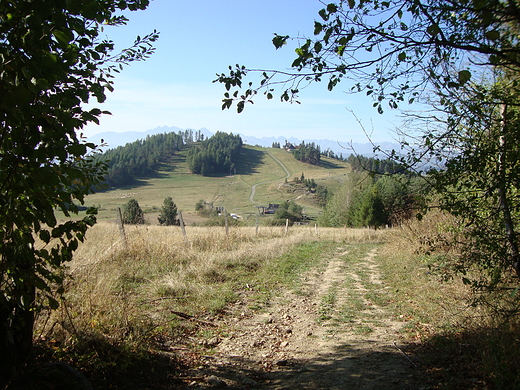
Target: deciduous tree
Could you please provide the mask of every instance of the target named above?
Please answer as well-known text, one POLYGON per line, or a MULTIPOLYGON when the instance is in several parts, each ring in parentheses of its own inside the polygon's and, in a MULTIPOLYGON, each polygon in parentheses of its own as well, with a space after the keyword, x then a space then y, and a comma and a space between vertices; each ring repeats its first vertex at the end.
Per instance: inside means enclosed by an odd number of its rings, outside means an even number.
POLYGON ((441 207, 459 217, 464 239, 463 256, 454 260, 457 270, 463 273, 465 281, 477 287, 491 288, 507 280, 517 283, 520 275, 520 256, 518 247, 519 201, 518 158, 519 154, 518 109, 520 62, 520 4, 516 1, 486 0, 362 0, 349 0, 327 4, 319 13, 319 18, 314 23, 314 37, 275 35, 272 43, 278 49, 296 42, 295 57, 290 70, 274 71, 254 70, 238 65, 219 75, 216 81, 223 83, 226 89, 222 109, 229 108, 235 103, 240 113, 259 91, 271 100, 278 91, 281 101, 297 101, 299 92, 309 83, 324 82, 330 91, 343 82, 349 82, 350 92, 373 96, 373 107, 380 113, 387 109, 399 109, 418 102, 429 106, 429 111, 423 110, 410 116, 420 121, 415 131, 411 124, 402 134, 402 147, 411 146, 409 154, 400 157, 392 150, 389 156, 407 164, 410 170, 429 159, 440 167, 429 177, 439 194, 441 207), (488 277, 476 282, 467 280, 467 271, 474 265, 488 277), (259 82, 248 80, 252 72, 260 72, 259 82), (513 269, 517 276, 509 274, 513 269))
POLYGON ((86 123, 96 122, 104 112, 97 108, 86 108, 86 103, 102 103, 106 97, 106 91, 112 91, 112 74, 129 62, 146 58, 152 51, 151 42, 158 38, 155 33, 136 40, 135 45, 119 54, 113 53, 113 42, 101 38, 102 24, 120 25, 125 23, 125 17, 115 15, 116 11, 128 8, 134 10, 147 8, 148 0, 87 0, 83 1, 47 0, 11 0, 0 2, 0 305, 0 382, 9 378, 28 358, 32 345, 34 314, 43 306, 54 308, 59 304, 54 294, 62 291, 61 266, 72 258, 73 252, 84 239, 86 230, 95 223, 95 209, 89 209, 83 219, 58 222, 54 210, 60 210, 68 217, 78 213, 77 202, 83 204, 86 195, 94 190, 103 178, 105 163, 93 161, 92 154, 97 145, 84 142, 79 132, 86 123))

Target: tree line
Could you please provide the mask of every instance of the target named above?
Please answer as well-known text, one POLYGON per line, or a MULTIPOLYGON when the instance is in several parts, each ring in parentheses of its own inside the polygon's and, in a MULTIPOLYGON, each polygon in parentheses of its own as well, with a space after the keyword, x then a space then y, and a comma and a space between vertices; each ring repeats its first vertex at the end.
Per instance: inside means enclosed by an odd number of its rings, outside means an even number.
POLYGON ((108 164, 108 170, 105 176, 105 181, 108 186, 115 187, 133 184, 139 178, 153 176, 157 171, 161 162, 172 156, 186 146, 194 143, 193 130, 185 130, 177 133, 173 132, 148 136, 143 140, 138 140, 116 148, 108 150, 96 158, 100 161, 106 161, 108 164))
POLYGON ((187 164, 192 173, 199 174, 205 176, 215 174, 233 174, 235 171, 235 164, 240 154, 243 143, 241 138, 238 134, 234 135, 230 133, 216 132, 213 136, 193 146, 187 153, 187 164))

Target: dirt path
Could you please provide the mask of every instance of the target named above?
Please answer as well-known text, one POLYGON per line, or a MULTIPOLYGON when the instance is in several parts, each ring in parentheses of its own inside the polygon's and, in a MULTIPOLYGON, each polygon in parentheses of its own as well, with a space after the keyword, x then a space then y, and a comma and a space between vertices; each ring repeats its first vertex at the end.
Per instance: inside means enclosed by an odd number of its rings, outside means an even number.
POLYGON ((234 307, 234 312, 221 335, 207 342, 214 345, 213 354, 205 356, 198 375, 206 379, 192 382, 191 388, 224 387, 242 389, 258 388, 285 389, 421 389, 420 378, 413 359, 399 339, 398 331, 403 325, 386 306, 391 296, 383 282, 375 259, 377 247, 365 245, 353 245, 338 248, 334 256, 324 260, 321 268, 305 274, 297 291, 287 291, 262 310, 256 313, 249 309, 247 299, 234 307))
POLYGON ((257 183, 251 186, 251 191, 249 199, 251 203, 260 204, 262 204, 261 203, 254 200, 254 199, 256 192, 256 186, 270 183, 275 182, 286 179, 290 177, 290 173, 283 163, 278 159, 272 155, 268 150, 267 154, 277 162, 284 170, 286 174, 286 176, 280 179, 278 179, 257 183))

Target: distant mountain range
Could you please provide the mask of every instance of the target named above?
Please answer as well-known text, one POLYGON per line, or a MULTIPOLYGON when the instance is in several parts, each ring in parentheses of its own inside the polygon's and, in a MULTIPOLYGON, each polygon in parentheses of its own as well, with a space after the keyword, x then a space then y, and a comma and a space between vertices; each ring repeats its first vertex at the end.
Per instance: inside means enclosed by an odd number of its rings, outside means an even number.
MULTIPOLYGON (((299 145, 303 140, 306 144, 313 142, 320 147, 322 151, 330 149, 337 155, 342 154, 345 158, 352 153, 368 156, 374 156, 372 143, 357 143, 341 142, 325 139, 300 139, 293 137, 288 138, 283 136, 258 138, 253 136, 240 134, 241 137, 245 144, 262 146, 263 147, 271 147, 274 142, 278 142, 283 146, 286 140, 294 145, 299 145)), ((118 147, 155 134, 184 131, 187 130, 172 126, 162 126, 142 132, 124 132, 120 133, 114 132, 103 132, 87 138, 87 141, 92 143, 99 144, 103 141, 107 146, 105 149, 118 147)), ((382 151, 399 150, 399 143, 383 142, 378 144, 382 151)), ((214 134, 206 128, 202 128, 197 130, 192 129, 194 132, 199 131, 207 138, 214 134)))

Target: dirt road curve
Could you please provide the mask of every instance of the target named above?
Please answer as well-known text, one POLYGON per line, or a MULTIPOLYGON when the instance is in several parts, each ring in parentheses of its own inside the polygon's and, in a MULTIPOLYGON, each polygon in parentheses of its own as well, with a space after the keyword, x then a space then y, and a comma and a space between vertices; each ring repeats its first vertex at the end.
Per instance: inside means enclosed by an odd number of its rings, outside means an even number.
POLYGON ((332 258, 324 259, 323 267, 304 275, 302 284, 294 291, 288 291, 260 311, 255 312, 248 308, 247 299, 234 307, 234 321, 224 324, 227 331, 220 336, 208 342, 215 344, 214 353, 205 357, 199 372, 204 374, 204 380, 191 383, 192 388, 224 387, 242 389, 391 389, 422 389, 421 382, 413 357, 399 341, 398 330, 404 325, 385 306, 391 294, 381 280, 377 264, 374 260, 377 248, 373 246, 340 247, 332 258))
POLYGON ((267 154, 277 162, 282 168, 285 172, 286 174, 283 178, 257 183, 251 186, 251 191, 249 199, 251 203, 260 204, 262 204, 261 203, 254 200, 254 199, 256 192, 256 186, 270 183, 275 182, 286 179, 290 177, 290 173, 283 163, 278 159, 272 155, 268 150, 267 154))

